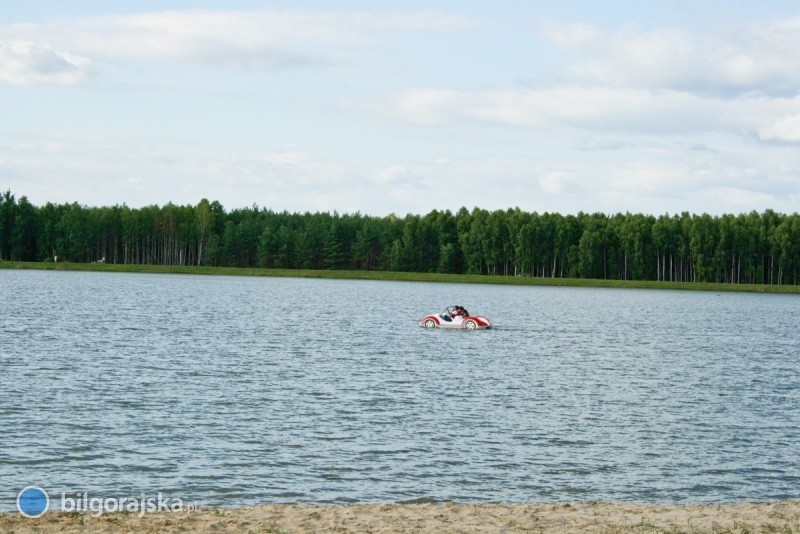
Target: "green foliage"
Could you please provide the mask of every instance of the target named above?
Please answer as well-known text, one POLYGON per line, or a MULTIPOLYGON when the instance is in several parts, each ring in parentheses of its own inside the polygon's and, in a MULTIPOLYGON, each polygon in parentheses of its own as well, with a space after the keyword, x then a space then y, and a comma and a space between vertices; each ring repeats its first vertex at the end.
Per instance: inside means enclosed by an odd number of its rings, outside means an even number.
POLYGON ((536 286, 644 289, 695 290, 723 292, 731 291, 746 292, 800 294, 800 285, 739 284, 700 282, 670 282, 646 280, 616 280, 489 275, 480 275, 383 271, 349 270, 268 269, 258 268, 125 264, 95 264, 62 262, 22 262, 0 261, 0 269, 28 269, 103 272, 116 272, 242 276, 255 276, 393 281, 453 283, 471 283, 536 286))
POLYGON ((800 216, 771 212, 718 216, 702 215, 585 214, 530 213, 515 209, 492 211, 462 208, 455 213, 435 210, 425 215, 374 217, 359 214, 275 212, 255 206, 227 211, 216 201, 202 200, 195 206, 170 204, 132 209, 127 206, 88 207, 73 203, 37 207, 7 191, 0 196, 0 260, 157 265, 286 269, 383 271, 506 276, 518 278, 567 278, 702 283, 797 285, 800 263, 800 216))

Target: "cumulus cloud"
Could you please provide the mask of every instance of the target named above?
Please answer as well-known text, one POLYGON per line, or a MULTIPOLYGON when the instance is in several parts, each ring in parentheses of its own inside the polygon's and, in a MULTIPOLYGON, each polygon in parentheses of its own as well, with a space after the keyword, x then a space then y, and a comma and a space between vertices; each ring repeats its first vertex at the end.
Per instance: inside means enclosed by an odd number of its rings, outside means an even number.
POLYGON ((12 83, 31 80, 41 83, 66 83, 84 78, 89 59, 116 62, 177 62, 219 67, 267 69, 305 65, 332 66, 346 61, 349 50, 380 45, 382 33, 389 31, 451 32, 464 30, 474 24, 466 17, 433 11, 368 13, 360 12, 324 12, 275 10, 239 11, 186 10, 182 11, 164 11, 63 20, 42 24, 14 24, 0 27, 0 39, 13 43, 2 50, 5 67, 2 79, 12 83))
POLYGON ((733 30, 712 32, 698 36, 676 28, 659 28, 646 30, 630 25, 611 31, 604 31, 597 27, 586 25, 546 23, 539 28, 539 35, 574 55, 568 71, 577 80, 614 86, 637 87, 723 94, 734 94, 757 90, 770 94, 793 94, 800 83, 800 18, 792 18, 733 30))
MULTIPOLYGON (((775 208, 795 211, 800 195, 796 175, 800 134, 800 18, 725 32, 694 34, 675 28, 644 29, 630 25, 611 30, 588 24, 543 24, 538 34, 563 50, 563 71, 549 83, 520 87, 509 82, 520 73, 497 69, 494 81, 481 76, 478 87, 460 79, 458 90, 436 81, 428 85, 417 76, 403 78, 398 93, 375 96, 368 104, 351 104, 347 111, 359 113, 367 106, 373 117, 394 119, 392 124, 369 124, 373 150, 334 151, 322 140, 299 128, 282 148, 265 141, 263 150, 196 147, 203 135, 179 130, 190 141, 63 137, 0 140, 0 162, 10 187, 40 202, 74 200, 92 204, 190 202, 211 194, 231 208, 256 203, 281 209, 361 210, 375 214, 473 206, 501 209, 518 202, 523 209, 574 211, 695 211, 775 208)), ((431 11, 397 13, 193 10, 155 12, 0 26, 0 82, 16 84, 75 84, 119 65, 197 66, 245 70, 307 67, 350 72, 349 66, 380 57, 373 50, 416 37, 407 32, 459 32, 476 24, 463 16, 431 11)), ((327 104, 316 113, 322 121, 335 121, 327 104)), ((355 122, 343 122, 349 134, 359 133, 355 122)), ((523 65, 494 56, 498 64, 523 65)), ((354 98, 363 98, 364 86, 358 85, 354 98)))
MULTIPOLYGON (((642 134, 680 136, 711 133, 770 142, 800 143, 800 98, 796 95, 800 82, 800 18, 754 24, 734 30, 693 34, 678 28, 643 29, 631 24, 610 31, 585 23, 543 23, 538 28, 538 35, 564 50, 568 57, 562 76, 551 84, 538 87, 454 90, 446 87, 409 89, 373 106, 372 111, 426 127, 454 122, 498 125, 572 135, 584 132, 633 136, 642 134)), ((616 140, 614 147, 624 146, 624 142, 616 140)))
POLYGON ((71 85, 83 82, 89 77, 91 66, 91 61, 84 57, 55 49, 48 45, 24 41, 0 41, 0 80, 9 84, 20 85, 54 84, 63 85, 71 85))
POLYGON ((719 213, 771 208, 784 211, 794 211, 799 190, 796 181, 791 183, 793 172, 782 165, 786 162, 778 150, 769 155, 776 160, 766 165, 758 161, 765 155, 760 151, 743 155, 740 159, 744 167, 730 167, 731 160, 737 159, 729 154, 699 156, 677 149, 652 158, 633 156, 621 161, 608 161, 596 160, 589 162, 567 163, 560 169, 556 167, 539 177, 539 186, 547 195, 548 204, 557 205, 561 202, 588 211, 596 210, 609 212, 630 211, 653 213, 677 213, 682 211, 719 213), (756 170, 747 164, 761 166, 756 170))
POLYGON ((431 90, 409 90, 395 95, 386 102, 369 105, 371 111, 377 114, 385 114, 401 120, 424 125, 433 125, 454 119, 465 100, 470 96, 467 92, 445 89, 435 89, 431 90))
POLYGON ((690 211, 726 212, 770 208, 782 211, 795 211, 800 192, 795 173, 800 160, 794 147, 775 144, 760 146, 754 143, 735 150, 697 151, 690 145, 642 140, 610 158, 591 159, 489 156, 479 153, 464 157, 440 156, 405 158, 400 155, 370 164, 344 159, 332 161, 295 146, 255 154, 236 156, 191 152, 185 144, 167 139, 111 138, 104 136, 0 136, 0 163, 9 189, 25 193, 34 203, 76 201, 96 206, 125 202, 132 206, 169 202, 194 203, 204 197, 217 199, 230 208, 253 205, 292 210, 360 211, 377 215, 479 206, 489 209, 503 209, 516 204, 527 210, 573 212, 582 211, 631 211, 655 213, 690 211), (45 159, 37 147, 53 147, 45 159))
POLYGON ((760 138, 769 141, 775 141, 793 143, 800 143, 800 113, 795 114, 786 115, 779 118, 771 124, 763 128, 759 132, 760 138))
POLYGON ((393 165, 380 170, 372 177, 372 181, 380 185, 395 184, 400 184, 408 186, 421 180, 422 174, 419 169, 414 169, 399 165, 393 165))
MULTIPOLYGON (((366 181, 352 180, 353 168, 340 162, 327 160, 296 149, 267 151, 263 153, 237 156, 194 152, 182 142, 164 138, 156 140, 132 136, 121 137, 71 134, 0 135, 0 167, 3 171, 4 187, 28 196, 34 203, 77 201, 91 205, 105 205, 117 203, 139 206, 155 203, 195 203, 203 197, 218 199, 230 208, 257 205, 293 210, 320 209, 355 210, 369 205, 370 200, 362 190, 366 181), (48 150, 47 157, 41 157, 44 150, 48 150)), ((374 203, 375 191, 368 191, 374 203)))
POLYGON ((601 37, 602 33, 598 28, 592 25, 583 23, 557 23, 550 21, 538 25, 538 34, 560 47, 569 50, 585 50, 596 44, 601 37))
POLYGON ((567 85, 538 90, 506 89, 482 91, 426 90, 410 90, 397 95, 382 107, 384 112, 402 120, 428 125, 457 120, 486 122, 526 128, 578 129, 648 133, 672 133, 712 129, 720 120, 720 101, 704 99, 686 92, 670 91, 655 92, 646 90, 567 85))
MULTIPOLYGON (((597 86, 559 85, 543 89, 451 90, 410 90, 395 95, 380 105, 373 105, 371 111, 402 121, 425 126, 438 125, 456 122, 480 124, 494 124, 560 134, 585 132, 608 135, 691 135, 707 133, 718 133, 738 138, 747 137, 767 141, 800 142, 800 97, 770 97, 760 94, 746 94, 731 98, 713 95, 699 95, 690 92, 597 86)), ((606 140, 601 146, 618 149, 625 145, 621 140, 615 139, 610 146, 606 140)))
POLYGON ((571 173, 564 171, 555 171, 543 174, 538 179, 538 183, 541 189, 547 193, 558 195, 559 194, 572 193, 579 191, 580 189, 575 178, 571 173))

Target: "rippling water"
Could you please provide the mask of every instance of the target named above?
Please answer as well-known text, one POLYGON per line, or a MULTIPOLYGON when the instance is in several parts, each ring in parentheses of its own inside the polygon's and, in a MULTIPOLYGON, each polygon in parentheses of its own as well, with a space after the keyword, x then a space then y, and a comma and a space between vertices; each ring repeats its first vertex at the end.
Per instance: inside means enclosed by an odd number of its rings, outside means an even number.
POLYGON ((486 501, 559 501, 726 502, 800 498, 800 335, 797 328, 800 300, 796 296, 657 291, 100 273, 0 271, 0 508, 12 511, 18 490, 33 483, 52 493, 87 491, 94 496, 117 497, 163 492, 209 506, 232 506, 267 502, 486 501), (492 318, 497 328, 484 332, 426 331, 415 324, 420 316, 456 303, 492 318))

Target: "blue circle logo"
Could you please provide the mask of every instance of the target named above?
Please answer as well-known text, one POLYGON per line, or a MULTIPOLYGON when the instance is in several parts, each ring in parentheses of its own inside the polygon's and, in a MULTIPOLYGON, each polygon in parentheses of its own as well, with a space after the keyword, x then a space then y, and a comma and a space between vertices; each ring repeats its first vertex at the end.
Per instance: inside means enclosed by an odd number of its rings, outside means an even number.
POLYGON ((19 512, 23 515, 30 518, 37 518, 41 516, 48 510, 49 504, 49 497, 46 491, 37 486, 28 486, 18 493, 16 502, 19 512))

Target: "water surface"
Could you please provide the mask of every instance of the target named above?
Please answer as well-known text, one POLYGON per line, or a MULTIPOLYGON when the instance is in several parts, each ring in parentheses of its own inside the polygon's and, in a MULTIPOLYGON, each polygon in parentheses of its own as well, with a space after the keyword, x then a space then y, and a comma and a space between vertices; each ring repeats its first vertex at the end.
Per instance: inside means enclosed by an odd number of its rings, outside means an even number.
POLYGON ((736 502, 800 498, 800 335, 796 329, 800 300, 796 296, 608 289, 524 287, 394 282, 0 270, 0 508, 12 511, 18 490, 36 483, 53 494, 87 491, 93 496, 118 497, 162 492, 208 506, 234 506, 267 502, 542 501, 736 502), (426 331, 415 320, 452 303, 491 317, 497 328, 485 332, 426 331))

